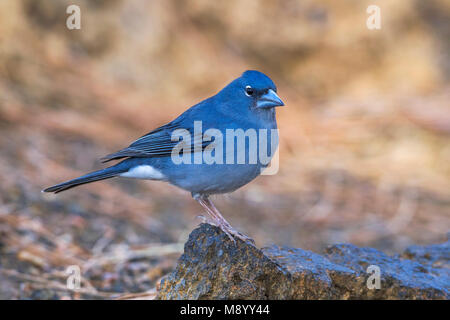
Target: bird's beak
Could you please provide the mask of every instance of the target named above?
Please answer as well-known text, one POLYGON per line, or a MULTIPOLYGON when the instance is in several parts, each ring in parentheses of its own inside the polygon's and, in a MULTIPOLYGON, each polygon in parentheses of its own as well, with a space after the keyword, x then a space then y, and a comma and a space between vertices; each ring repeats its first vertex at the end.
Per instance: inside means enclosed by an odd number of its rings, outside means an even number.
POLYGON ((284 106, 283 102, 279 97, 274 90, 270 89, 269 88, 268 92, 258 98, 256 105, 257 108, 269 108, 279 106, 284 106))

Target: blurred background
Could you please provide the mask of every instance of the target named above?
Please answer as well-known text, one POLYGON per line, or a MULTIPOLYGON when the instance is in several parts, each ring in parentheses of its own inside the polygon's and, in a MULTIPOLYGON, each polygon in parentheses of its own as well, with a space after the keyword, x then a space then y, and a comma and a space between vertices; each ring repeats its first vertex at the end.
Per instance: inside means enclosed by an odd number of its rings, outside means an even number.
POLYGON ((71 298, 106 298, 133 292, 152 292, 160 278, 172 270, 190 232, 200 223, 201 207, 185 192, 164 183, 118 179, 87 185, 56 195, 41 194, 43 188, 102 167, 98 158, 127 146, 132 140, 171 120, 192 105, 212 95, 247 69, 257 69, 272 77, 287 107, 277 109, 281 140, 279 174, 261 177, 231 195, 215 197, 215 203, 233 226, 254 238, 258 246, 278 244, 318 251, 333 243, 348 242, 360 246, 370 246, 394 254, 411 245, 446 241, 450 221, 450 2, 442 0, 346 1, 317 0, 241 1, 50 0, 1 0, 0 11, 0 298, 62 299, 71 298), (67 290, 65 269, 70 265, 81 266, 83 290, 76 292, 67 290), (81 30, 68 30, 66 8, 72 3, 81 7, 81 30), (381 30, 368 30, 366 8, 373 3, 381 8, 381 30))

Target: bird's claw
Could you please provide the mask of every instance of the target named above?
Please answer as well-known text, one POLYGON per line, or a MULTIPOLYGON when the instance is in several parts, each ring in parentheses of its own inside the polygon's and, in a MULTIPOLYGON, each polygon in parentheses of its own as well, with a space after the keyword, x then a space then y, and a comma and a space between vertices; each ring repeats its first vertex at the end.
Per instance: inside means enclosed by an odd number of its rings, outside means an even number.
POLYGON ((236 242, 235 237, 250 245, 255 246, 255 241, 249 237, 239 232, 230 226, 231 225, 220 224, 218 227, 225 233, 234 244, 236 244, 236 242))
POLYGON ((238 237, 243 241, 251 245, 255 246, 255 241, 251 238, 239 232, 238 233, 238 237))
POLYGON ((199 215, 195 217, 200 220, 201 220, 201 223, 204 223, 212 225, 217 227, 218 226, 213 220, 208 217, 206 217, 202 215, 199 215))

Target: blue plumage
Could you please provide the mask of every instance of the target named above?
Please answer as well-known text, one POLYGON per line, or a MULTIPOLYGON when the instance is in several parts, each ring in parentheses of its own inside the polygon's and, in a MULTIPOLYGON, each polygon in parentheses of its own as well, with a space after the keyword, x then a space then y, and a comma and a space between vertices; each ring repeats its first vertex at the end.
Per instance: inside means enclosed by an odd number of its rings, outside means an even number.
POLYGON ((126 148, 103 158, 103 162, 124 159, 118 164, 54 186, 43 190, 47 192, 60 192, 82 184, 118 176, 122 177, 166 181, 192 193, 193 197, 206 209, 214 222, 233 239, 233 235, 245 240, 250 240, 236 231, 228 224, 208 198, 212 194, 232 192, 257 177, 273 155, 278 145, 277 126, 274 107, 284 105, 276 93, 276 86, 270 78, 258 71, 246 71, 215 95, 190 108, 173 121, 144 135, 126 148))

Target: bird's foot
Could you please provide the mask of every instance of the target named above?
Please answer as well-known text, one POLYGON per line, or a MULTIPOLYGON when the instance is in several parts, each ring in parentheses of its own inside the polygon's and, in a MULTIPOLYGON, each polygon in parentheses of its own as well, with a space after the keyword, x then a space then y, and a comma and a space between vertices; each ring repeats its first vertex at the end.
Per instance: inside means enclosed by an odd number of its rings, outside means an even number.
POLYGON ((221 214, 214 205, 209 199, 208 196, 196 194, 197 195, 193 195, 194 199, 197 200, 210 216, 213 220, 210 220, 200 215, 200 217, 204 223, 206 220, 208 224, 214 225, 220 228, 229 238, 235 245, 235 237, 251 245, 255 246, 254 240, 236 230, 225 220, 221 214))
POLYGON ((236 230, 237 234, 235 236, 237 237, 248 244, 253 245, 251 246, 256 246, 255 241, 251 238, 237 231, 236 230))
POLYGON ((236 230, 228 224, 220 224, 218 227, 231 239, 234 244, 236 243, 235 238, 235 237, 253 246, 255 246, 255 241, 251 238, 243 234, 236 230))
POLYGON ((233 243, 234 244, 236 244, 236 242, 233 236, 229 231, 227 227, 223 224, 219 224, 218 226, 228 237, 233 243))
POLYGON ((202 223, 206 223, 207 224, 212 225, 221 229, 235 245, 235 241, 236 242, 233 236, 234 235, 239 232, 236 231, 234 232, 230 232, 230 227, 232 230, 231 226, 225 224, 221 221, 217 221, 210 218, 202 215, 198 215, 196 218, 200 219, 202 223))
POLYGON ((215 221, 208 217, 206 217, 202 215, 199 215, 195 217, 200 220, 201 220, 201 223, 204 223, 212 225, 218 227, 218 225, 215 221))

